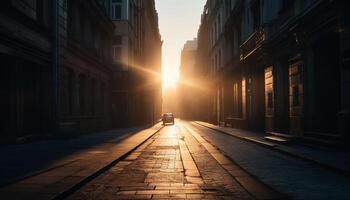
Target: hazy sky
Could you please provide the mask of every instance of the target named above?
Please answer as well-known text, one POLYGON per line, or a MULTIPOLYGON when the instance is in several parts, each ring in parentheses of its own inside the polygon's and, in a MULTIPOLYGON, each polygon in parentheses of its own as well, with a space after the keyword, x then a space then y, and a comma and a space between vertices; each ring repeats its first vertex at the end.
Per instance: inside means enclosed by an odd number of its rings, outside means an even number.
POLYGON ((161 35, 164 42, 163 45, 163 55, 162 59, 163 63, 163 79, 165 78, 169 82, 173 82, 178 74, 178 68, 180 64, 180 56, 182 48, 185 42, 192 39, 197 36, 197 32, 199 27, 201 15, 203 10, 204 5, 206 0, 155 0, 157 9, 159 16, 159 22, 161 35))

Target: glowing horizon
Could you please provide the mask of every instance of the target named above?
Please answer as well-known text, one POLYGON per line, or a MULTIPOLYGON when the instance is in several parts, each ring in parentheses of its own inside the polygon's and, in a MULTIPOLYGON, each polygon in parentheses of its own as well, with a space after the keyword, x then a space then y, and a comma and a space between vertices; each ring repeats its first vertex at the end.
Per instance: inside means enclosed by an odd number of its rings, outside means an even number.
POLYGON ((169 68, 164 67, 162 70, 162 85, 163 89, 165 89, 169 87, 176 87, 177 83, 179 79, 179 70, 174 67, 167 67, 169 68))
POLYGON ((175 87, 177 86, 180 74, 179 70, 181 55, 181 51, 186 41, 197 37, 197 32, 199 27, 201 15, 205 4, 206 0, 156 0, 156 6, 159 17, 159 23, 161 35, 164 41, 163 45, 162 58, 162 88, 166 89, 170 87, 175 87))

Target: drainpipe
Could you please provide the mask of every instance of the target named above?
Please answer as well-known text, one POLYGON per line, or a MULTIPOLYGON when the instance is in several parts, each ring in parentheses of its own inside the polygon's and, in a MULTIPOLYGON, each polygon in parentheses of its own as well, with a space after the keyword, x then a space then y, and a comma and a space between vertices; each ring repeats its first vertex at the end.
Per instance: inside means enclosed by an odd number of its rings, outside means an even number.
POLYGON ((53 35, 52 42, 52 64, 53 70, 52 68, 53 80, 53 122, 54 134, 58 134, 59 132, 59 104, 60 106, 59 97, 59 86, 60 80, 59 59, 59 15, 59 1, 61 0, 55 0, 53 1, 52 2, 52 11, 53 9, 52 16, 52 37, 53 35))

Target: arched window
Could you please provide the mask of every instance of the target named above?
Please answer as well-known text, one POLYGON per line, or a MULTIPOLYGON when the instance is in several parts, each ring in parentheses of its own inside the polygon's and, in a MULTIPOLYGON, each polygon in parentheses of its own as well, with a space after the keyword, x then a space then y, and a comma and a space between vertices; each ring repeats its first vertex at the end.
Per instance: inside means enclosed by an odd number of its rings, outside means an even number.
POLYGON ((65 67, 67 68, 63 68, 62 72, 61 81, 61 93, 60 98, 61 96, 61 113, 64 115, 68 115, 72 114, 73 106, 73 100, 74 80, 74 73, 72 70, 72 69, 65 67))
POLYGON ((88 97, 90 101, 90 113, 93 115, 97 114, 96 113, 97 95, 96 95, 97 90, 97 86, 96 79, 91 79, 90 88, 89 97, 88 97))
POLYGON ((105 113, 105 99, 106 91, 106 87, 105 83, 102 83, 101 86, 99 93, 101 94, 99 96, 100 100, 100 112, 103 116, 105 113))
POLYGON ((86 106, 87 108, 86 101, 87 97, 86 92, 87 94, 86 81, 86 76, 82 74, 80 74, 79 77, 79 103, 80 113, 81 115, 85 115, 86 113, 86 106))
POLYGON ((67 78, 68 84, 68 111, 70 115, 73 114, 73 110, 74 94, 75 79, 75 75, 73 71, 74 70, 69 69, 68 72, 68 80, 67 78))

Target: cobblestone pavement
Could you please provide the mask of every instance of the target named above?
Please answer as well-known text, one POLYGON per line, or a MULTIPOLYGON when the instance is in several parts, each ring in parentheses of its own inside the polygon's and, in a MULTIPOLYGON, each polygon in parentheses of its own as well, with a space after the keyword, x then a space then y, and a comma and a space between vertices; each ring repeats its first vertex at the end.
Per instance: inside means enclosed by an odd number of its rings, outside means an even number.
POLYGON ((246 170, 260 180, 281 192, 290 196, 294 199, 321 200, 335 199, 343 200, 350 199, 350 180, 349 176, 345 176, 337 173, 303 161, 277 152, 273 150, 223 134, 213 130, 206 128, 194 123, 183 122, 184 125, 191 128, 212 144, 224 152, 229 157, 246 170))
POLYGON ((173 199, 253 199, 248 193, 211 155, 180 123, 174 126, 168 126, 164 128, 156 135, 122 161, 83 187, 67 199, 173 199))

